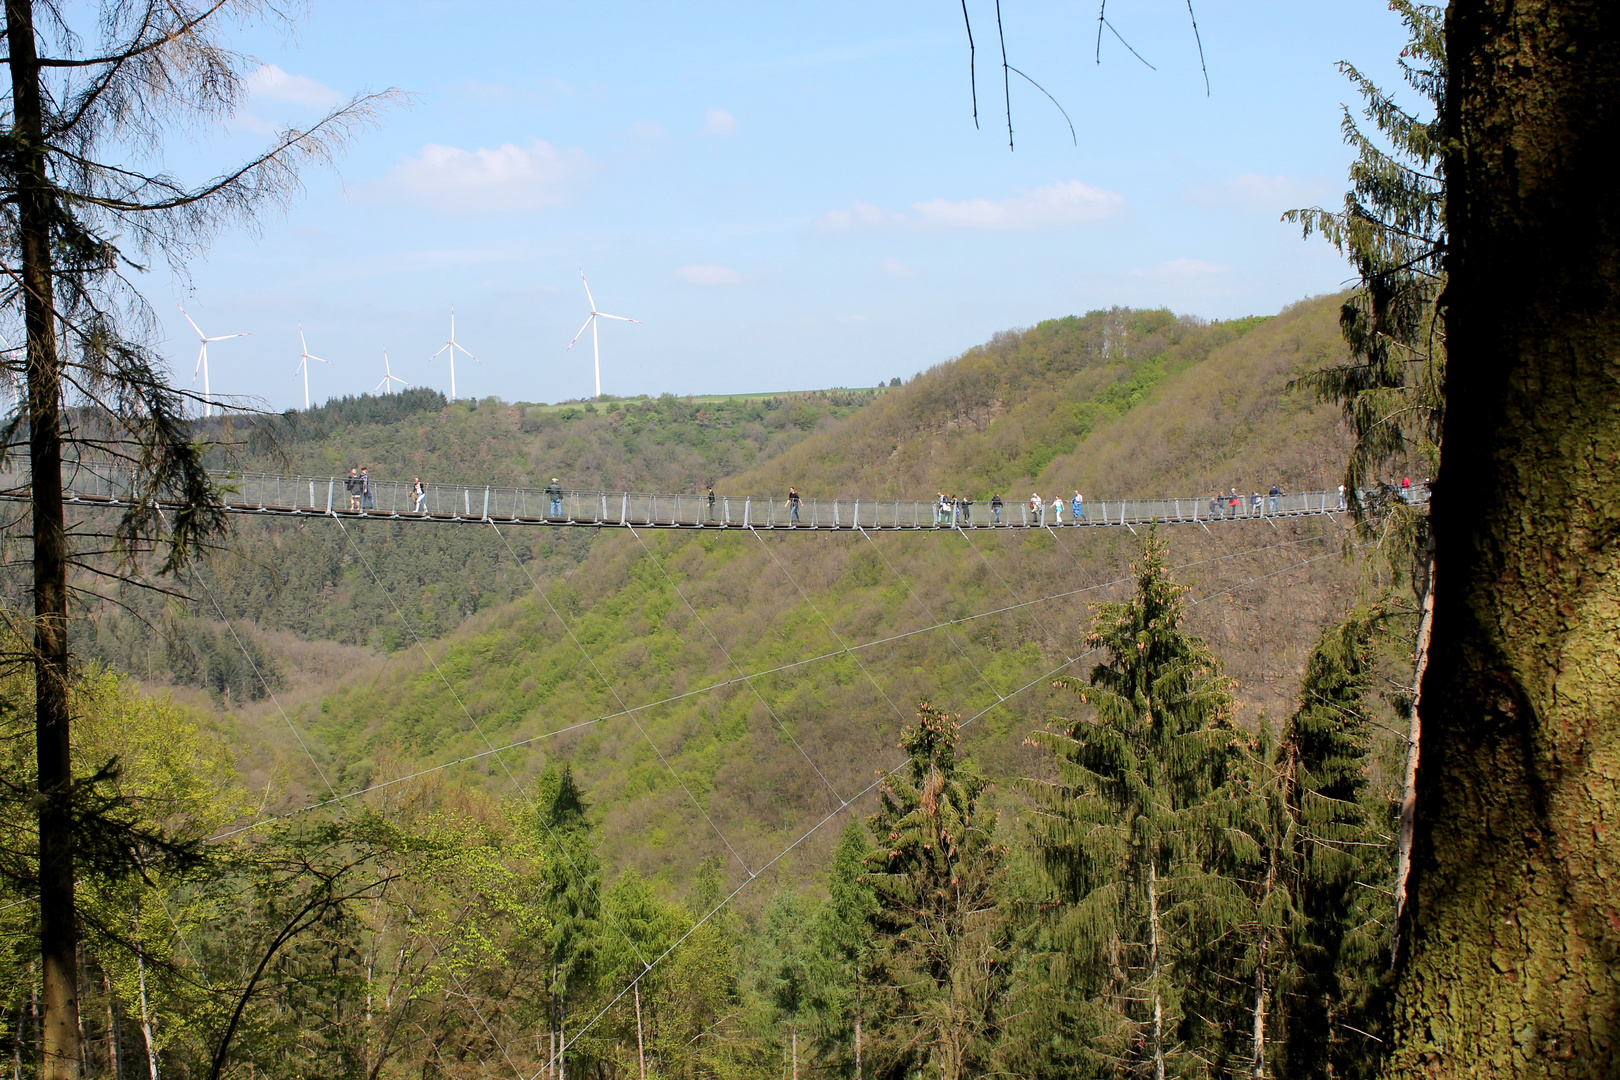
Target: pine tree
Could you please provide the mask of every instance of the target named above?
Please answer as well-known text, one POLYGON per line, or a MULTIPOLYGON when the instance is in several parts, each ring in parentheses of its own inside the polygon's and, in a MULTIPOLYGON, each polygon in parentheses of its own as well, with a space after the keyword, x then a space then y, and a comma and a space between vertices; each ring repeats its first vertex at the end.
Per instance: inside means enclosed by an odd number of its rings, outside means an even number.
POLYGON ((1247 897, 1228 874, 1240 856, 1244 802, 1229 775, 1243 756, 1229 683, 1203 642, 1181 628, 1183 587, 1171 581, 1164 567, 1162 542, 1150 533, 1136 571, 1136 596, 1124 603, 1098 605, 1088 642, 1107 652, 1086 683, 1059 679, 1093 714, 1033 735, 1031 741, 1052 751, 1056 777, 1025 782, 1035 806, 1029 820, 1038 861, 1060 905, 1052 931, 1055 975, 1092 1000, 1108 1030, 1093 1052, 1131 1070, 1146 1069, 1157 1079, 1203 1069, 1202 1048, 1230 1043, 1229 1017, 1187 1008, 1193 1001, 1224 1000, 1222 990, 1199 981, 1224 974, 1210 967, 1206 943, 1231 941, 1227 934, 1253 915, 1247 897))
POLYGON ((1291 901, 1286 940, 1278 941, 1278 952, 1287 951, 1287 970, 1276 980, 1288 995, 1278 1074, 1294 1078, 1375 1076, 1382 1046, 1388 1037, 1388 1000, 1383 975, 1388 971, 1392 939, 1387 909, 1394 870, 1394 839, 1389 829, 1394 808, 1369 787, 1374 717, 1368 699, 1376 676, 1376 643, 1386 629, 1383 610, 1360 611, 1325 631, 1308 658, 1299 706, 1285 726, 1273 758, 1274 788, 1286 830, 1277 829, 1275 876, 1291 901))
POLYGON ((868 822, 879 846, 865 858, 877 908, 870 922, 877 942, 875 1004, 885 1012, 881 1045, 873 1040, 873 1076, 900 1077, 921 1069, 944 1080, 980 1075, 996 1040, 997 1007, 1006 982, 1005 925, 997 904, 1007 850, 994 839, 995 816, 988 797, 989 782, 957 757, 959 734, 956 719, 924 702, 918 706, 918 723, 903 730, 900 745, 911 756, 907 766, 880 785, 880 809, 868 822))
POLYGON ((566 763, 559 769, 549 762, 539 783, 538 812, 545 850, 552 862, 547 890, 552 926, 547 942, 552 953, 550 1027, 556 1050, 552 1053, 557 1080, 566 1080, 566 1058, 560 1048, 567 1043, 568 1002, 588 991, 595 974, 600 916, 601 873, 584 797, 572 775, 571 766, 566 763))
POLYGON ((866 859, 873 847, 861 821, 851 817, 839 838, 828 874, 828 900, 819 913, 811 935, 813 951, 811 1005, 816 1017, 819 1051, 836 1075, 862 1079, 864 1069, 863 1024, 868 1003, 873 945, 869 927, 876 910, 875 894, 864 878, 866 859))

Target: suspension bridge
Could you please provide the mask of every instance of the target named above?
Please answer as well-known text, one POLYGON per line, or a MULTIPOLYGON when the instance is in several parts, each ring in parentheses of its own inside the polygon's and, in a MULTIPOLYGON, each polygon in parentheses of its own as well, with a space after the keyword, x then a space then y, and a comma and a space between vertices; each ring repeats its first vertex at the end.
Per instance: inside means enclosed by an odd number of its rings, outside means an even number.
MULTIPOLYGON (((970 529, 1035 529, 1062 526, 1130 527, 1152 523, 1205 525, 1242 519, 1325 516, 1345 512, 1344 497, 1336 490, 1094 500, 1079 504, 1057 498, 1037 508, 1032 500, 1008 500, 998 507, 986 502, 887 499, 859 496, 835 498, 591 491, 466 484, 415 482, 358 478, 233 472, 213 476, 221 507, 227 513, 276 517, 331 517, 441 523, 488 523, 596 528, 630 526, 659 529, 920 531, 970 529)), ((72 462, 63 466, 63 486, 70 505, 123 507, 145 498, 136 470, 125 466, 72 462)), ((27 474, 0 475, 0 500, 29 501, 27 474)), ((160 493, 151 502, 165 510, 182 508, 160 493)), ((1426 497, 1426 491, 1414 488, 1413 502, 1426 497)))

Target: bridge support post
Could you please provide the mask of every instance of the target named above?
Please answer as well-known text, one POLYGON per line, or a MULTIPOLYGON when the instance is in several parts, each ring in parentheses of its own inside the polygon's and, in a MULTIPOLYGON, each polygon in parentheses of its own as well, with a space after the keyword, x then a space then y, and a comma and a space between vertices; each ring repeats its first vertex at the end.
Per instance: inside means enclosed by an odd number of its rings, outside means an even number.
POLYGON ((627 521, 628 501, 628 493, 624 493, 622 497, 621 506, 620 525, 624 525, 627 521))
POLYGON ((744 520, 743 524, 745 529, 750 527, 750 519, 751 497, 745 497, 745 505, 744 520))
POLYGON ((329 478, 329 482, 326 503, 326 511, 329 515, 332 511, 333 498, 335 479, 329 478))
POLYGON ((486 486, 484 497, 484 502, 482 514, 482 520, 489 521, 489 515, 490 488, 486 486))

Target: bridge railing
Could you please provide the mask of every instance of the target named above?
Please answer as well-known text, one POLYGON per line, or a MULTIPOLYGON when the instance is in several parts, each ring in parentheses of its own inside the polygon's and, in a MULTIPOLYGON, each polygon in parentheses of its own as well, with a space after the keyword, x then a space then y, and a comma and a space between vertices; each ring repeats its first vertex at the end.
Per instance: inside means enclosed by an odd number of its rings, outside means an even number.
MULTIPOLYGON (((1058 511, 1049 502, 1038 511, 1027 501, 1005 503, 998 515, 986 501, 943 510, 936 501, 857 498, 801 498, 796 508, 782 496, 717 495, 711 507, 706 495, 566 490, 554 499, 543 489, 510 486, 427 483, 419 500, 410 481, 371 478, 368 493, 348 487, 348 477, 235 473, 215 476, 225 502, 234 509, 323 514, 356 510, 378 515, 406 517, 419 515, 466 520, 557 520, 588 523, 698 526, 708 524, 773 528, 790 526, 896 528, 1008 525, 1138 524, 1150 521, 1187 522, 1328 513, 1343 509, 1338 491, 1305 491, 1255 497, 1195 497, 1085 501, 1078 519, 1068 501, 1058 511)), ((128 502, 136 497, 136 474, 128 466, 74 462, 64 464, 63 477, 69 496, 128 502)), ((0 488, 19 489, 27 484, 26 472, 0 476, 0 488)), ((1419 485, 1408 496, 1414 502, 1427 501, 1427 489, 1419 485)))

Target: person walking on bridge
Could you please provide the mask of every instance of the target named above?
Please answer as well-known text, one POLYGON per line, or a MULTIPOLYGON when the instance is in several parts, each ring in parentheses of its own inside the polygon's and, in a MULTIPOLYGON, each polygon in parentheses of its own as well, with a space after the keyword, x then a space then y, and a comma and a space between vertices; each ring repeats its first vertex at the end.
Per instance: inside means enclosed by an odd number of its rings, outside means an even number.
POLYGON ((554 518, 561 518, 561 501, 563 492, 558 478, 553 477, 545 490, 549 503, 549 517, 554 518))
POLYGON ((1043 503, 1041 498, 1037 492, 1031 495, 1029 504, 1033 519, 1033 524, 1037 527, 1041 525, 1042 519, 1043 503))
POLYGON ((1002 519, 1003 501, 999 493, 993 494, 990 504, 993 516, 993 524, 998 525, 1002 525, 1002 519))
POLYGON ((790 512, 790 522, 794 524, 798 523, 800 519, 800 496, 795 487, 790 485, 790 487, 786 505, 790 512))
POLYGON ((1269 514, 1276 515, 1279 510, 1279 500, 1281 493, 1280 488, 1275 483, 1270 487, 1269 498, 1269 514))
POLYGON ((426 497, 425 486, 420 477, 413 477, 412 488, 412 493, 414 497, 414 513, 426 516, 426 497))
POLYGON ((374 508, 373 490, 368 467, 361 467, 360 472, 361 510, 370 510, 374 508))
POLYGON ((1050 503, 1054 518, 1054 526, 1061 527, 1063 523, 1062 515, 1064 507, 1064 500, 1059 496, 1054 495, 1050 503))
POLYGON ((711 523, 715 521, 715 508, 716 498, 713 486, 711 483, 707 488, 707 496, 708 519, 711 523))
POLYGON ((348 510, 355 511, 360 510, 361 484, 357 469, 351 468, 348 475, 343 481, 348 494, 348 510))
POLYGON ((964 524, 971 524, 971 513, 970 508, 973 501, 970 497, 965 495, 960 498, 961 516, 961 522, 964 524))
POLYGON ((1072 508, 1071 525, 1078 525, 1082 522, 1088 522, 1083 496, 1079 490, 1075 490, 1072 502, 1072 508))

